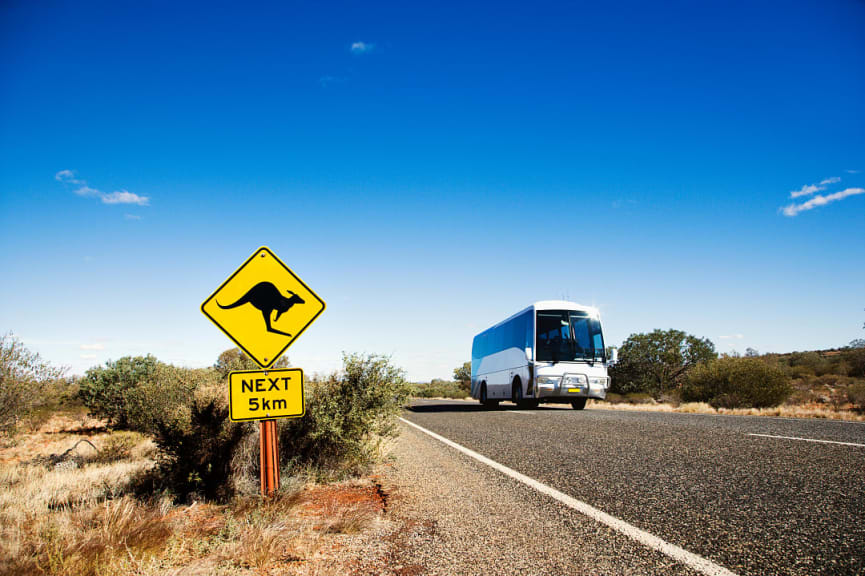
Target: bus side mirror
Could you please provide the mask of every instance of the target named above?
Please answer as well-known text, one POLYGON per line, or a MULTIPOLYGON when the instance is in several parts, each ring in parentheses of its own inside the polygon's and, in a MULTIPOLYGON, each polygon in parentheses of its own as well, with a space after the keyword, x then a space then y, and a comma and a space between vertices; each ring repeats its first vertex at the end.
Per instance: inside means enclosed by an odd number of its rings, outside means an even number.
POLYGON ((533 351, 531 347, 527 347, 526 349, 525 347, 525 353, 527 361, 532 361, 533 357, 533 351))
POLYGON ((617 348, 612 348, 610 353, 610 357, 608 360, 608 364, 611 365, 617 363, 618 359, 618 352, 617 348))

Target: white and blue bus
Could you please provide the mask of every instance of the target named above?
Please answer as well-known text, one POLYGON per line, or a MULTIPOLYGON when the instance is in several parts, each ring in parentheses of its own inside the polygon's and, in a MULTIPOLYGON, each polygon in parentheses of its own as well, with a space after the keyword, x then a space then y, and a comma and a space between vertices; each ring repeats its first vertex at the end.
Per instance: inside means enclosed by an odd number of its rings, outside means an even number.
POLYGON ((503 400, 509 400, 521 407, 535 407, 540 403, 568 403, 579 410, 584 408, 588 398, 604 399, 610 382, 607 372, 608 364, 615 362, 616 350, 612 351, 612 358, 607 358, 599 313, 597 309, 565 301, 539 301, 475 336, 472 348, 472 366, 471 395, 487 407, 493 407, 503 400))

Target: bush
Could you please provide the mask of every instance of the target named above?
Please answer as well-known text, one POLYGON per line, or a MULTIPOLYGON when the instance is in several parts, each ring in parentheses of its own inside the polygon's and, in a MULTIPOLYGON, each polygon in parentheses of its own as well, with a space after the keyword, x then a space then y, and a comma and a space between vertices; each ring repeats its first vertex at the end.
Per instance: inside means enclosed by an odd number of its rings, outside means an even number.
POLYGON ((143 357, 123 357, 116 361, 107 361, 104 367, 92 368, 86 372, 85 376, 79 383, 79 396, 94 417, 106 418, 114 428, 125 428, 129 426, 126 398, 127 391, 142 382, 152 380, 160 366, 166 366, 151 355, 143 357))
MULTIPOLYGON (((258 425, 254 423, 233 423, 228 418, 227 388, 218 369, 188 369, 162 364, 149 355, 145 358, 126 359, 89 371, 88 398, 94 398, 93 405, 107 412, 101 401, 109 392, 119 398, 119 408, 109 413, 115 422, 123 422, 126 427, 152 435, 158 450, 158 467, 139 487, 144 491, 162 489, 182 500, 196 496, 223 501, 245 486, 254 492, 259 472, 258 425)), ((305 382, 305 417, 278 421, 282 468, 311 469, 323 476, 337 476, 359 471, 378 457, 380 441, 395 434, 397 417, 407 397, 407 388, 401 371, 390 365, 386 358, 375 356, 345 356, 343 371, 324 380, 305 382)), ((123 457, 125 445, 111 448, 111 457, 123 457)))
POLYGON ((779 367, 754 358, 739 358, 728 357, 718 359, 696 366, 689 372, 681 389, 681 398, 683 402, 707 402, 715 408, 727 408, 750 407, 758 408, 776 406, 784 402, 792 392, 789 376, 779 367))
POLYGON ((853 405, 854 409, 861 411, 865 411, 865 382, 859 382, 849 387, 847 391, 847 395, 849 402, 853 405))
POLYGON ((19 339, 8 333, 0 337, 0 434, 13 434, 21 420, 29 420, 43 407, 56 400, 65 384, 61 379, 64 369, 52 367, 37 354, 28 350, 19 339))
POLYGON ((158 482, 181 499, 186 499, 193 495, 200 495, 208 499, 225 500, 234 492, 232 456, 245 437, 252 432, 253 427, 249 424, 231 422, 228 418, 229 410, 224 385, 203 386, 194 391, 188 403, 168 412, 155 421, 154 440, 160 451, 159 477, 158 482))
POLYGON ((647 334, 632 334, 623 344, 619 352, 619 362, 610 369, 612 392, 621 394, 634 393, 650 393, 656 400, 663 393, 675 389, 680 385, 688 370, 700 362, 711 360, 717 357, 713 342, 673 329, 665 331, 657 330, 647 334))
POLYGON ((860 347, 846 349, 843 353, 843 359, 848 368, 847 372, 849 376, 858 377, 865 377, 865 348, 860 347))
POLYGON ((305 417, 282 422, 279 433, 280 449, 283 464, 290 468, 311 468, 323 476, 334 477, 360 472, 378 458, 381 440, 397 435, 397 417, 408 397, 408 387, 401 370, 391 365, 387 357, 372 355, 343 355, 343 372, 334 374, 323 380, 307 382, 305 388, 305 417))
POLYGON ((94 458, 94 461, 100 463, 111 463, 130 458, 135 447, 143 439, 140 434, 133 432, 116 432, 107 437, 99 451, 94 458))
POLYGON ((128 428, 150 434, 156 434, 160 422, 164 422, 168 418, 172 418, 172 414, 189 406, 196 389, 220 384, 220 376, 214 369, 187 369, 159 363, 151 375, 138 383, 125 389, 121 397, 128 428))
POLYGON ((463 399, 470 395, 470 391, 464 386, 462 382, 450 382, 437 379, 433 379, 430 383, 419 383, 411 384, 410 389, 411 396, 423 398, 446 398, 463 399))

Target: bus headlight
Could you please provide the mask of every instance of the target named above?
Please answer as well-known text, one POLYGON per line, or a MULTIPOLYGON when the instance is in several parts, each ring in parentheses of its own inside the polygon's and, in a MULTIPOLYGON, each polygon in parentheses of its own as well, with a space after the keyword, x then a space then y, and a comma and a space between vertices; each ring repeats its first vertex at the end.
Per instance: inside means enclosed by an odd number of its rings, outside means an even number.
POLYGON ((550 388, 554 388, 560 383, 561 377, 557 376, 537 376, 537 382, 539 387, 550 388))
POLYGON ((589 386, 592 388, 599 388, 606 389, 609 384, 609 377, 589 377, 589 386))
POLYGON ((570 375, 565 375, 564 380, 564 385, 567 386, 583 387, 586 386, 586 375, 576 375, 572 374, 570 375))

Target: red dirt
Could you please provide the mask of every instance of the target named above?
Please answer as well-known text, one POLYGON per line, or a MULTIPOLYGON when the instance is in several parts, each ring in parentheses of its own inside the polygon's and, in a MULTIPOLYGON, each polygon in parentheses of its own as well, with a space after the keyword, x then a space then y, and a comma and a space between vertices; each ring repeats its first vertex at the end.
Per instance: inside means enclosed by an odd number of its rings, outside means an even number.
POLYGON ((370 511, 379 512, 385 512, 387 505, 387 497, 378 483, 364 486, 318 486, 308 489, 303 496, 301 505, 304 515, 315 516, 322 514, 335 507, 344 508, 368 507, 370 511))

